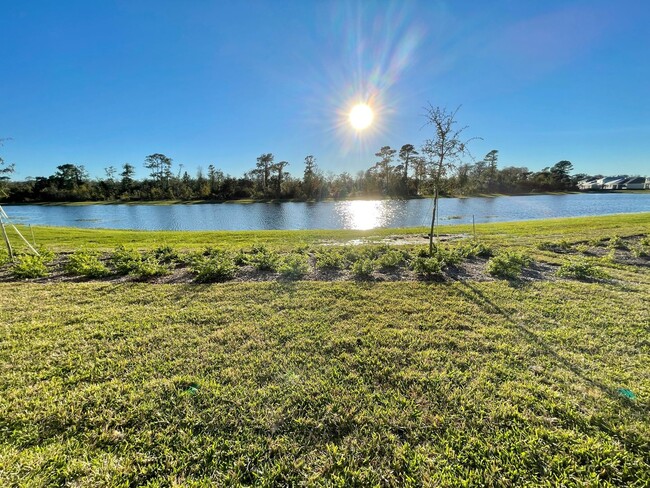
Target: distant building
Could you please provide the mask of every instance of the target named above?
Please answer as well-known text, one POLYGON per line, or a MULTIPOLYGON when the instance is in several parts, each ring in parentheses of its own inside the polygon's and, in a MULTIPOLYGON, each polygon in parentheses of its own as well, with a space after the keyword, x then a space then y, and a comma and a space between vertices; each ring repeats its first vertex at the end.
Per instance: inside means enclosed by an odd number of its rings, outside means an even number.
POLYGON ((623 185, 623 189, 634 190, 643 190, 645 187, 646 181, 649 179, 645 177, 632 177, 627 180, 623 185))

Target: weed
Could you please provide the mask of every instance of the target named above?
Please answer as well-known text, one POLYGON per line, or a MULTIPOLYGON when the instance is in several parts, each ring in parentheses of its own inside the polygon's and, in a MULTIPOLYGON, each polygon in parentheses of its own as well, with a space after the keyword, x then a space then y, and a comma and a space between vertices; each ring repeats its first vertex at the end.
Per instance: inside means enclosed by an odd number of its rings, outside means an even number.
POLYGON ((627 249, 627 246, 620 236, 616 235, 610 237, 607 247, 611 249, 627 249))

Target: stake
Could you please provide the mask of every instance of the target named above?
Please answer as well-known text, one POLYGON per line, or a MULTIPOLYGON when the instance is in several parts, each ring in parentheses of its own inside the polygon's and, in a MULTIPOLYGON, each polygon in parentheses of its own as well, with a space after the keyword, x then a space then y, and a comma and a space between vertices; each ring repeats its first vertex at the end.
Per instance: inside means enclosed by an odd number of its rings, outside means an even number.
POLYGON ((476 239, 476 234, 475 221, 475 217, 476 216, 472 215, 472 221, 473 229, 474 239, 476 239))
POLYGON ((4 221, 0 216, 0 225, 2 229, 2 233, 8 250, 9 258, 13 261, 14 257, 12 248, 6 230, 4 221))
POLYGON ((434 228, 436 217, 437 207, 438 195, 438 191, 437 186, 434 190, 434 205, 432 215, 432 219, 429 237, 429 254, 432 255, 433 253, 433 242, 434 228))
POLYGON ((33 229, 31 224, 29 224, 29 228, 31 233, 32 241, 32 242, 35 248, 36 244, 33 229))

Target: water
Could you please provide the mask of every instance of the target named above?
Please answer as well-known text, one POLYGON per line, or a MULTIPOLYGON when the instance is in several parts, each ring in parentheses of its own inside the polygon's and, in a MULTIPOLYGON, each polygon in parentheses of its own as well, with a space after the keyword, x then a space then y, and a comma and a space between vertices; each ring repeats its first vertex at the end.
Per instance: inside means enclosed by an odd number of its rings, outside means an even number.
MULTIPOLYGON (((154 230, 233 230, 292 229, 364 229, 426 226, 430 224, 432 200, 388 200, 299 203, 283 203, 164 205, 102 205, 56 206, 29 205, 3 206, 14 223, 73 227, 154 230)), ((619 193, 516 196, 488 198, 452 198, 440 200, 440 224, 471 223, 473 214, 477 223, 610 214, 650 211, 650 192, 630 194, 619 193)))

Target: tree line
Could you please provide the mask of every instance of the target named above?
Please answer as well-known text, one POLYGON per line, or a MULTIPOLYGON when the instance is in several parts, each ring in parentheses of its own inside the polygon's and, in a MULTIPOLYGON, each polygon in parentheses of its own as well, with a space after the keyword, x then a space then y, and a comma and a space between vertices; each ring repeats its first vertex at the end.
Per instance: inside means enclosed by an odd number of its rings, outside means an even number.
POLYGON ((145 178, 136 179, 137 167, 127 162, 120 167, 108 166, 103 177, 91 178, 84 166, 70 163, 60 165, 52 175, 29 178, 23 181, 10 181, 16 166, 6 165, 0 157, 0 199, 13 203, 81 201, 117 201, 198 200, 221 201, 243 199, 263 200, 276 199, 311 200, 354 198, 409 198, 433 195, 463 196, 496 193, 507 194, 575 190, 578 181, 588 176, 583 174, 572 175, 573 165, 565 160, 536 172, 522 166, 499 167, 499 150, 491 150, 479 161, 463 162, 461 156, 469 156, 465 144, 458 137, 463 129, 451 131, 456 112, 448 113, 436 107, 429 107, 429 121, 439 120, 442 124, 432 124, 436 133, 419 148, 410 143, 397 148, 383 146, 374 155, 374 161, 365 169, 353 174, 346 172, 335 174, 321 169, 313 155, 306 156, 300 166, 301 176, 294 176, 287 171, 289 161, 279 160, 271 153, 260 154, 251 170, 238 177, 228 175, 211 163, 205 171, 201 168, 193 175, 164 154, 154 153, 144 159, 143 168, 149 172, 145 178), (450 159, 450 153, 459 157, 450 159))

